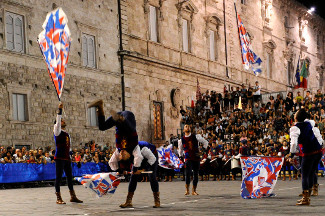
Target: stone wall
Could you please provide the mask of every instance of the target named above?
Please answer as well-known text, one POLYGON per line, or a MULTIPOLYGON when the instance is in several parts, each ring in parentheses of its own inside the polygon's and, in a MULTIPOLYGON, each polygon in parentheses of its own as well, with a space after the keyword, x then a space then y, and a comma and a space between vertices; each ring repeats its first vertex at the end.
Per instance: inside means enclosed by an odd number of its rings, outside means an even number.
POLYGON ((192 96, 195 97, 197 78, 203 91, 207 89, 223 92, 223 85, 238 86, 243 83, 253 85, 257 79, 265 92, 290 91, 295 83, 294 76, 298 58, 309 59, 311 63, 310 67, 309 88, 314 91, 318 88, 323 88, 319 83, 319 79, 323 79, 324 51, 324 43, 325 33, 322 29, 325 25, 324 20, 316 15, 310 15, 305 7, 293 0, 247 0, 246 6, 237 1, 237 10, 251 38, 253 49, 263 62, 263 72, 258 78, 250 71, 244 70, 241 59, 235 10, 233 1, 226 1, 226 27, 229 79, 226 75, 225 40, 224 31, 223 1, 213 0, 166 1, 160 0, 122 0, 123 26, 123 37, 126 60, 125 64, 126 78, 126 107, 136 113, 140 139, 148 139, 154 142, 159 142, 152 139, 153 127, 153 116, 152 105, 153 101, 161 101, 164 105, 165 138, 171 133, 175 134, 179 124, 180 117, 175 114, 180 110, 178 106, 176 112, 171 104, 170 93, 173 88, 179 88, 181 100, 179 105, 190 106, 192 96), (191 20, 191 43, 192 49, 190 53, 182 52, 181 18, 186 17, 191 20), (149 41, 149 4, 158 8, 158 42, 149 41), (213 61, 209 60, 209 39, 206 33, 214 24, 218 33, 217 44, 217 59, 213 61), (268 52, 270 56, 270 75, 267 75, 266 69, 268 52), (303 19, 308 21, 304 36, 302 27, 303 19), (317 49, 316 38, 317 33, 321 39, 317 49), (291 78, 289 78, 287 71, 288 66, 291 78), (285 17, 289 17, 285 27, 285 17))
POLYGON ((32 145, 33 148, 43 146, 54 145, 53 138, 53 122, 55 118, 58 101, 54 88, 48 74, 46 65, 42 57, 37 41, 37 37, 40 32, 47 13, 57 7, 62 7, 68 18, 68 24, 73 38, 62 98, 65 108, 63 117, 67 123, 67 129, 72 138, 72 145, 75 146, 93 139, 96 143, 103 144, 107 142, 114 143, 114 129, 102 132, 95 127, 90 127, 87 121, 87 115, 86 103, 101 97, 105 103, 105 110, 108 114, 109 109, 121 110, 120 66, 117 54, 118 47, 117 8, 117 1, 106 1, 96 0, 92 1, 74 0, 65 1, 61 0, 1 0, 0 5, 0 33, 3 37, 0 37, 0 96, 1 100, 0 107, 0 145, 32 145), (24 16, 25 41, 25 53, 16 53, 7 50, 5 40, 5 23, 4 14, 5 10, 24 16), (81 33, 94 34, 96 43, 96 68, 83 67, 81 59, 82 52, 81 43, 81 33), (25 122, 14 121, 12 117, 12 105, 9 98, 12 93, 24 93, 28 95, 28 106, 29 120, 25 122))

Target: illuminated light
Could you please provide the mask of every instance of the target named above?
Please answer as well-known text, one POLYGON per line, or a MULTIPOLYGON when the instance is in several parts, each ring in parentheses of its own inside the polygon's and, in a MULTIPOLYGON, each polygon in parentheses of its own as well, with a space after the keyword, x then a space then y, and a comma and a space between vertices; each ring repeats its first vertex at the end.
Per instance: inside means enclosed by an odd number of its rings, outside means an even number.
POLYGON ((311 7, 313 8, 311 8, 307 11, 310 15, 311 14, 315 11, 315 7, 311 7))

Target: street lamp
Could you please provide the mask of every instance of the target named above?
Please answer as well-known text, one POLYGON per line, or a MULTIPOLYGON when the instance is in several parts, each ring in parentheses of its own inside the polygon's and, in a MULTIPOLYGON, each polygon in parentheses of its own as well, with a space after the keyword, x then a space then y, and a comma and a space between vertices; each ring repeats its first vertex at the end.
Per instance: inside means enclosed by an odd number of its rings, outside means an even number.
POLYGON ((315 11, 315 7, 311 7, 307 12, 310 14, 311 14, 315 11))

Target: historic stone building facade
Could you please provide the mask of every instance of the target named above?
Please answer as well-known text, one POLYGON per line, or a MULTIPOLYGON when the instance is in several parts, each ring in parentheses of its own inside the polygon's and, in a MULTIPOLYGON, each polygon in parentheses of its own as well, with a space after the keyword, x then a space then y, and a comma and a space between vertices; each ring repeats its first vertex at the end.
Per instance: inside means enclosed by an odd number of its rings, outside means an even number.
POLYGON ((208 89, 223 92, 224 86, 254 85, 256 79, 260 82, 263 92, 289 91, 295 82, 294 74, 298 59, 308 59, 310 74, 308 87, 313 90, 323 87, 325 21, 316 15, 308 13, 305 7, 293 0, 237 0, 237 10, 250 36, 255 53, 262 58, 263 73, 257 78, 251 71, 244 71, 241 59, 235 10, 232 0, 213 0, 29 0, 0 0, 0 7, 0 145, 29 145, 33 147, 53 145, 52 128, 58 101, 37 43, 37 37, 47 13, 57 7, 62 7, 68 17, 73 40, 62 99, 65 105, 65 115, 74 145, 94 139, 98 143, 114 142, 113 130, 101 132, 97 129, 94 111, 86 108, 87 103, 94 99, 103 98, 105 102, 105 111, 121 109, 124 94, 126 109, 133 111, 136 115, 139 139, 161 144, 171 133, 176 134, 179 127, 179 105, 190 106, 191 100, 195 96, 197 79, 203 91, 208 89), (118 1, 121 5, 122 37, 123 51, 119 49, 118 1), (123 59, 122 69, 125 73, 121 76, 121 59, 123 59))
POLYGON ((238 86, 244 83, 253 85, 257 79, 265 92, 284 91, 290 90, 295 82, 295 70, 299 56, 302 63, 305 58, 310 62, 309 86, 312 90, 323 87, 324 55, 324 20, 316 15, 309 14, 304 6, 292 0, 243 0, 237 1, 237 10, 250 36, 255 53, 263 59, 263 72, 259 77, 255 77, 252 71, 244 71, 241 58, 235 10, 233 1, 222 0, 122 0, 124 52, 119 53, 125 57, 126 106, 135 112, 139 123, 139 131, 140 137, 157 142, 164 139, 179 128, 179 105, 190 106, 191 99, 195 94, 198 79, 203 91, 207 89, 223 92, 224 85, 238 86), (226 38, 227 58, 226 62, 225 40, 226 38), (176 96, 172 102, 171 94, 176 96))
POLYGON ((0 114, 0 145, 29 145, 33 148, 41 146, 53 146, 53 125, 58 105, 58 99, 48 74, 46 66, 41 54, 37 39, 38 35, 42 30, 42 25, 48 12, 58 7, 62 7, 68 18, 68 23, 72 36, 72 42, 63 94, 61 98, 65 107, 64 117, 67 123, 67 129, 72 137, 72 143, 75 148, 81 142, 87 142, 93 139, 98 143, 114 142, 114 130, 101 132, 95 127, 94 110, 88 111, 86 107, 86 103, 98 98, 103 98, 106 103, 105 110, 113 109, 117 110, 121 109, 120 69, 117 53, 118 48, 117 9, 116 1, 48 0, 0 0, 0 7, 0 114))

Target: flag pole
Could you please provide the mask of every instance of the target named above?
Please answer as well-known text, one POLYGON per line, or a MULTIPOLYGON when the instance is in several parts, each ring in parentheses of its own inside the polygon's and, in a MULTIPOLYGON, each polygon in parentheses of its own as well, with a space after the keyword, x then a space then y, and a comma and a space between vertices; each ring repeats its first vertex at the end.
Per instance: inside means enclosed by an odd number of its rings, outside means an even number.
POLYGON ((238 15, 236 7, 236 1, 234 1, 234 5, 236 16, 236 21, 238 33, 239 42, 241 54, 242 62, 244 65, 243 54, 242 56, 242 51, 240 39, 240 34, 238 24, 238 15))
POLYGON ((226 74, 227 78, 229 78, 228 67, 228 59, 227 55, 228 57, 227 48, 227 42, 226 27, 226 11, 225 4, 225 0, 223 0, 223 4, 224 20, 224 29, 225 45, 225 52, 226 68, 226 74))

